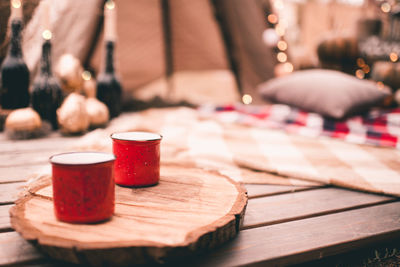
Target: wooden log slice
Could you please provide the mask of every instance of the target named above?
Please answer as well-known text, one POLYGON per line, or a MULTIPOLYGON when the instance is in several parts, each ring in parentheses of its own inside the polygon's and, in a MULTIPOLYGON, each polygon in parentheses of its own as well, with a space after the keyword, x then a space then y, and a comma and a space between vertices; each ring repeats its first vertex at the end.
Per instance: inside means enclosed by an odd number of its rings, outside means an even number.
POLYGON ((51 179, 47 176, 33 183, 10 211, 12 227, 26 239, 38 245, 41 250, 54 258, 81 264, 99 266, 119 266, 148 263, 174 261, 201 251, 213 248, 234 237, 238 233, 247 202, 247 195, 244 189, 237 183, 224 176, 216 173, 190 167, 171 165, 163 165, 161 169, 160 183, 156 186, 143 188, 129 188, 116 186, 115 213, 111 220, 97 224, 71 224, 58 221, 55 217, 53 211, 51 179))

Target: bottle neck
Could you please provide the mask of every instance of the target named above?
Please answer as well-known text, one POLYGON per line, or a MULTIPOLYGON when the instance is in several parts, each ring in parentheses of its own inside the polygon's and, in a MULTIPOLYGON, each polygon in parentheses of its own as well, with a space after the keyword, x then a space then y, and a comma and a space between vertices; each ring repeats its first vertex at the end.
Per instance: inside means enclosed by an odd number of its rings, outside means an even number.
POLYGON ((19 19, 13 19, 11 23, 11 31, 12 31, 11 35, 10 50, 10 54, 15 57, 22 57, 21 40, 22 21, 19 19))
POLYGON ((106 41, 106 57, 105 68, 105 72, 108 73, 113 74, 114 72, 114 42, 112 41, 106 41))
POLYGON ((51 42, 48 40, 47 40, 43 43, 42 48, 41 69, 41 73, 44 74, 46 74, 50 76, 52 74, 51 67, 51 42))

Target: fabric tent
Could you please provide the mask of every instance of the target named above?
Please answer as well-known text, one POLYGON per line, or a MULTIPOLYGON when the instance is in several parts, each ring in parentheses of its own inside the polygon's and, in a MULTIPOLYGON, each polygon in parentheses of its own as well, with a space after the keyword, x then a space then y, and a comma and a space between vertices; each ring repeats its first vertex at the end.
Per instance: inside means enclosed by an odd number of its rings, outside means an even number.
MULTIPOLYGON (((265 19, 265 0, 120 0, 116 0, 118 16, 117 21, 118 40, 116 50, 116 67, 122 81, 126 96, 145 101, 158 97, 171 102, 185 101, 193 104, 206 103, 223 104, 239 100, 241 94, 248 93, 257 99, 254 89, 257 85, 273 76, 273 68, 276 63, 273 51, 262 42, 262 33, 268 25, 265 19)), ((50 20, 53 30, 53 63, 64 53, 71 53, 81 60, 85 66, 97 73, 102 69, 103 55, 102 29, 103 19, 103 0, 70 1, 64 0, 51 1, 50 20)), ((23 38, 24 56, 31 71, 35 72, 40 58, 42 1, 34 11, 31 20, 27 23, 23 38)))

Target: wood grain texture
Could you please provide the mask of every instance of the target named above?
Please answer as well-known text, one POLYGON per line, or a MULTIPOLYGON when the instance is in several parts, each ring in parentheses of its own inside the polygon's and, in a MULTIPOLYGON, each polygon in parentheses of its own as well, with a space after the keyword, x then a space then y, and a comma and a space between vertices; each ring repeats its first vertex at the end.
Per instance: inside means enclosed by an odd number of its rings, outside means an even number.
POLYGON ((363 193, 335 188, 322 188, 314 190, 293 193, 253 199, 249 200, 243 227, 244 229, 264 225, 268 225, 310 217, 361 207, 396 200, 391 197, 363 193))
POLYGON ((245 190, 238 184, 225 177, 213 172, 179 166, 165 165, 161 169, 161 179, 159 185, 153 187, 134 189, 116 186, 116 212, 112 219, 104 223, 87 225, 81 224, 68 224, 57 221, 53 213, 52 193, 49 178, 43 179, 32 184, 28 194, 17 202, 16 206, 11 209, 11 222, 13 227, 27 239, 38 243, 42 249, 53 257, 77 263, 96 265, 110 264, 115 265, 125 265, 131 263, 160 262, 195 252, 212 248, 232 238, 238 233, 247 200, 245 190))
POLYGON ((312 218, 241 231, 240 235, 235 240, 197 261, 192 265, 209 266, 239 266, 251 264, 257 266, 282 266, 310 261, 357 249, 379 242, 393 240, 400 237, 400 202, 391 203, 312 218))
POLYGON ((75 136, 73 137, 61 136, 59 133, 55 132, 44 138, 24 140, 8 140, 4 134, 0 134, 0 160, 0 183, 4 183, 26 181, 33 174, 42 172, 43 169, 51 167, 48 161, 49 156, 69 150, 70 151, 74 150, 73 147, 79 137, 75 136))
MULTIPOLYGON (((391 203, 312 218, 240 231, 238 237, 216 250, 198 257, 194 257, 192 263, 186 260, 181 262, 185 266, 191 265, 196 266, 236 266, 252 264, 256 266, 282 266, 310 261, 365 247, 383 241, 389 241, 400 237, 400 202, 391 203)), ((0 264, 18 264, 39 259, 43 257, 35 248, 16 233, 0 233, 0 264)))
POLYGON ((19 152, 3 154, 0 154, 0 168, 4 168, 15 167, 24 168, 25 166, 38 165, 48 163, 48 160, 51 155, 61 152, 58 150, 51 152, 42 151, 42 153, 38 152, 39 150, 38 151, 27 153, 29 152, 19 152))
POLYGON ((25 184, 25 182, 17 182, 15 183, 11 183, 1 184, 0 189, 0 204, 9 204, 14 202, 18 197, 19 192, 21 192, 22 191, 25 184))
POLYGON ((0 232, 12 231, 11 226, 9 216, 9 209, 14 205, 1 205, 0 208, 0 232))
POLYGON ((249 199, 254 198, 263 197, 281 194, 290 193, 308 190, 317 189, 321 187, 299 186, 284 185, 254 184, 246 184, 245 186, 247 190, 249 199))
POLYGON ((79 139, 79 136, 61 136, 58 132, 57 134, 53 134, 45 138, 34 139, 22 140, 8 140, 2 133, 1 136, 6 140, 2 141, 0 140, 0 151, 4 153, 31 152, 37 152, 39 149, 43 151, 54 150, 59 149, 63 147, 67 147, 72 146, 77 139, 79 139))
POLYGON ((19 182, 25 181, 29 179, 34 174, 38 174, 42 172, 46 169, 50 169, 51 168, 50 163, 47 162, 36 165, 26 165, 16 166, 0 167, 0 184, 4 183, 19 182))

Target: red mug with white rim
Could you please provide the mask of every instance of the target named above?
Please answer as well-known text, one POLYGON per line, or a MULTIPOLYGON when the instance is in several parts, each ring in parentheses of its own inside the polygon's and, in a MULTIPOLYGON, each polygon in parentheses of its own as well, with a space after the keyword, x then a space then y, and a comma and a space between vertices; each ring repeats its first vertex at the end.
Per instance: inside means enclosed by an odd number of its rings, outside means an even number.
POLYGON ((107 153, 93 152, 72 152, 53 155, 50 159, 52 167, 53 198, 55 215, 58 220, 73 223, 93 223, 103 221, 111 218, 114 212, 115 200, 114 166, 115 156, 107 153))
POLYGON ((115 181, 118 185, 127 186, 138 187, 155 185, 159 182, 160 174, 160 144, 162 137, 160 134, 148 132, 122 132, 118 133, 113 133, 111 137, 113 141, 113 152, 116 157, 115 166, 115 181))

